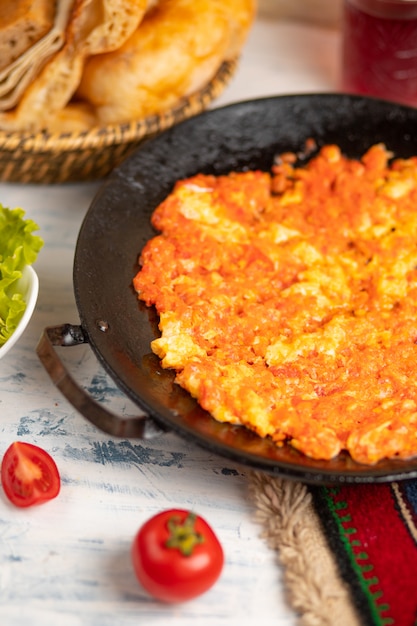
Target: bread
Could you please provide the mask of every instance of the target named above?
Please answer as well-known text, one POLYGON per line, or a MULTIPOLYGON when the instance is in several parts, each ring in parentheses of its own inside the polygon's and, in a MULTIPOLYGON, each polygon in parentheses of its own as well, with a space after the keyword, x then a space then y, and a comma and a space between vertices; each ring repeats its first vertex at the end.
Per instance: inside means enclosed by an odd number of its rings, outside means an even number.
POLYGON ((121 47, 112 53, 88 58, 76 96, 80 99, 89 102, 95 107, 99 125, 139 119, 166 110, 184 97, 199 89, 212 78, 223 61, 238 55, 246 38, 254 13, 254 0, 161 0, 146 15, 139 27, 121 47))
POLYGON ((48 129, 49 120, 59 113, 68 104, 80 81, 85 60, 90 55, 99 54, 116 49, 134 32, 142 18, 146 8, 146 0, 74 0, 73 6, 66 32, 65 44, 48 62, 26 90, 15 110, 0 115, 0 128, 11 130, 25 129, 30 130, 48 129))
POLYGON ((6 111, 17 105, 28 86, 38 75, 45 64, 63 45, 65 41, 65 33, 74 0, 59 0, 56 8, 53 25, 45 35, 35 42, 24 52, 0 71, 0 110, 6 111))
POLYGON ((56 6, 56 2, 48 0, 1 0, 0 5, 0 71, 6 67, 45 35, 53 27, 56 6))
MULTIPOLYGON (((30 131, 69 132, 87 130, 94 126, 138 120, 150 115, 163 112, 202 87, 213 78, 223 62, 238 57, 254 18, 256 0, 57 0, 57 9, 53 26, 48 33, 0 72, 0 129, 11 131, 30 131)), ((27 0, 16 0, 21 9, 27 0)))

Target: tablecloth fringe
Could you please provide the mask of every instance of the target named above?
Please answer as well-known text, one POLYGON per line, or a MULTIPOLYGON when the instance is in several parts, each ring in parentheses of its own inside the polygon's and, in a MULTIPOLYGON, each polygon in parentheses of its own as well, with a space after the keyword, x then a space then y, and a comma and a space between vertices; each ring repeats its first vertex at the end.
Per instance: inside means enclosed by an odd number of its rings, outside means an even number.
POLYGON ((298 613, 300 626, 360 626, 360 620, 352 603, 348 587, 339 575, 336 563, 322 532, 319 520, 312 505, 311 495, 306 485, 296 482, 282 479, 258 472, 252 472, 249 476, 249 490, 256 507, 255 518, 263 528, 261 534, 266 540, 269 546, 276 551, 284 572, 285 590, 289 604, 298 613))

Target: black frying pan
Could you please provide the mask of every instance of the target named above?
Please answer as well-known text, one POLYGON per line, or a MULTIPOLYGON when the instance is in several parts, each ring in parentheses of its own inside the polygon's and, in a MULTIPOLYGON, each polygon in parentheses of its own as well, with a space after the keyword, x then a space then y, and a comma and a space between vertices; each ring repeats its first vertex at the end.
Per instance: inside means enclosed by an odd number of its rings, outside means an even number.
POLYGON ((155 234, 150 225, 150 216, 154 209, 171 190, 176 180, 200 172, 217 174, 248 168, 270 168, 275 155, 287 150, 302 153, 306 139, 313 138, 319 146, 336 142, 349 157, 360 157, 373 143, 382 142, 398 156, 409 157, 417 152, 417 110, 368 98, 336 94, 319 94, 276 97, 244 102, 203 113, 176 126, 144 144, 106 179, 92 204, 80 229, 74 264, 74 290, 80 317, 80 326, 62 326, 46 329, 38 347, 38 354, 56 384, 85 417, 110 434, 127 437, 145 437, 165 429, 172 430, 204 447, 239 463, 275 474, 308 482, 378 482, 417 476, 417 459, 408 461, 388 460, 371 467, 357 464, 345 453, 330 461, 313 461, 288 446, 280 448, 242 428, 216 422, 173 382, 173 373, 160 369, 158 360, 150 351, 150 341, 158 335, 156 313, 139 303, 132 287, 132 279, 138 269, 138 255, 145 242, 155 234), (54 354, 53 345, 70 345, 89 341, 98 359, 116 383, 149 417, 121 419, 105 410, 78 389, 54 354))

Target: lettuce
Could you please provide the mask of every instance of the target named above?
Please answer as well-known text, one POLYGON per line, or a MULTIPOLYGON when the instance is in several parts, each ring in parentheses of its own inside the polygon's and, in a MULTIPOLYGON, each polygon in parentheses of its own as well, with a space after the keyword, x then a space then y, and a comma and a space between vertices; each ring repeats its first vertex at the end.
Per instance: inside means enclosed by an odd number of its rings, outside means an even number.
POLYGON ((13 333, 17 326, 26 308, 26 304, 22 296, 17 290, 17 283, 22 275, 22 271, 26 265, 31 265, 36 259, 38 254, 44 243, 41 237, 33 234, 39 228, 33 220, 24 219, 25 213, 23 209, 17 208, 12 210, 4 207, 0 203, 0 346, 4 344, 13 333))

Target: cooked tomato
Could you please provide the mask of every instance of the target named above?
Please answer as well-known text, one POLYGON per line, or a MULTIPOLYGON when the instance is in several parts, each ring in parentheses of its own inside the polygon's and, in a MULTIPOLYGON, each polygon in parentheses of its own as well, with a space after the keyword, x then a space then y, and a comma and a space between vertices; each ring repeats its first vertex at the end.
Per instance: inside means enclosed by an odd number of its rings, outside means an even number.
POLYGON ((216 582, 223 568, 224 556, 222 547, 215 533, 203 518, 187 510, 170 509, 153 516, 140 528, 134 539, 132 547, 132 557, 134 569, 138 579, 144 588, 154 597, 165 602, 182 602, 193 598, 205 592, 216 582))
POLYGON ((60 477, 58 469, 54 460, 46 451, 39 447, 29 443, 17 441, 9 446, 4 455, 1 466, 1 481, 5 494, 14 505, 21 507, 26 507, 45 502, 57 496, 60 490, 60 477))

